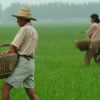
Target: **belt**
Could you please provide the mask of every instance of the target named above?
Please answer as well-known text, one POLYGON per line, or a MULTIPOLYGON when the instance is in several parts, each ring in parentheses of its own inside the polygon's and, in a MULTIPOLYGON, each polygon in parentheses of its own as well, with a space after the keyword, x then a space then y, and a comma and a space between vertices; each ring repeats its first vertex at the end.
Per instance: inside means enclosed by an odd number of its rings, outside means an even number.
POLYGON ((21 56, 28 60, 34 59, 33 58, 33 56, 31 55, 22 55, 18 54, 19 58, 21 56))

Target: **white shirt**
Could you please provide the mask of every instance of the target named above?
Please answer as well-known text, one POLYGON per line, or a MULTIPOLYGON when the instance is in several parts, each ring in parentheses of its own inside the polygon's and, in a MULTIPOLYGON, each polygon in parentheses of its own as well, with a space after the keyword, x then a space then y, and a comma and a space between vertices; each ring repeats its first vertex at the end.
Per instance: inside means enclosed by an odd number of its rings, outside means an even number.
POLYGON ((36 51, 38 40, 38 36, 37 32, 34 27, 31 27, 33 26, 29 23, 28 22, 25 26, 21 27, 14 39, 11 44, 17 47, 18 51, 19 54, 22 55, 32 55, 32 53, 34 58, 35 56, 36 51))

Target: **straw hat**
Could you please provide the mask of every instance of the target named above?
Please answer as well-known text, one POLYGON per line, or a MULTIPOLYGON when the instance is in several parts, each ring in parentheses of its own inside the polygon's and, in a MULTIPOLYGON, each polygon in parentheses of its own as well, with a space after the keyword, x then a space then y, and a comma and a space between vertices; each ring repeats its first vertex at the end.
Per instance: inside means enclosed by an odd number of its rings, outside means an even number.
POLYGON ((16 17, 27 19, 36 21, 36 19, 32 17, 31 12, 29 8, 25 6, 21 7, 17 13, 11 16, 16 17))

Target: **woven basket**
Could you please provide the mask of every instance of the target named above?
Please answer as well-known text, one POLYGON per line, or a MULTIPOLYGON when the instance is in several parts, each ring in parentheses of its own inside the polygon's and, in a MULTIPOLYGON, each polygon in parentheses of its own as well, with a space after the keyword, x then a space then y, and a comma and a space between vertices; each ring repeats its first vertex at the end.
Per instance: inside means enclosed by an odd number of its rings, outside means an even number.
POLYGON ((85 51, 89 49, 90 41, 88 40, 78 40, 80 41, 76 40, 75 43, 76 47, 81 51, 85 51))
MULTIPOLYGON (((18 55, 14 53, 10 53, 8 54, 1 54, 0 57, 0 79, 5 78, 7 78, 14 70, 17 64, 18 56, 18 55)), ((10 46, 8 45, 3 45, 1 46, 0 47, 10 46)))

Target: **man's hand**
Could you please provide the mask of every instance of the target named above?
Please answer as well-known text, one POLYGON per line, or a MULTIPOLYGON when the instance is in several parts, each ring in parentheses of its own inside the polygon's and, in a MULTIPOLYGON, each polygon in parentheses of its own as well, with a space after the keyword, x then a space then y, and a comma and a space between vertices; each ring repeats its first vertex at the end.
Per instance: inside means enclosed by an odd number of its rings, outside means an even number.
POLYGON ((2 54, 9 54, 13 52, 11 51, 4 51, 6 52, 2 52, 2 54))

